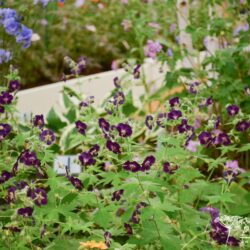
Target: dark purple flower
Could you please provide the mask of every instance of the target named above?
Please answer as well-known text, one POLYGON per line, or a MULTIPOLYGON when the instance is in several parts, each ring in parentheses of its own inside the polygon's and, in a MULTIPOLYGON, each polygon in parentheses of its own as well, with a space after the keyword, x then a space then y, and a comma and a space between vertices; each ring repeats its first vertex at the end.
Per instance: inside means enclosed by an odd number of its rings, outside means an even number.
POLYGON ((227 107, 227 111, 230 116, 233 116, 238 114, 240 110, 240 108, 236 105, 230 105, 227 107))
POLYGON ((231 170, 228 170, 223 172, 223 177, 225 181, 229 184, 230 184, 234 181, 236 180, 237 173, 235 173, 235 172, 231 170))
POLYGON ((5 108, 4 107, 0 105, 0 113, 4 113, 5 112, 5 108))
POLYGON ((53 131, 49 129, 45 129, 47 130, 43 130, 40 134, 40 140, 45 142, 47 145, 51 145, 54 142, 56 138, 53 131))
POLYGON ((116 142, 113 142, 109 140, 106 142, 106 146, 108 149, 109 150, 116 154, 120 154, 121 153, 121 149, 120 145, 116 142))
POLYGON ((197 89, 197 87, 201 84, 199 82, 195 82, 191 84, 190 84, 188 88, 189 93, 194 94, 198 93, 197 92, 198 87, 197 89))
POLYGON ((20 89, 21 85, 20 87, 20 81, 18 80, 12 80, 9 82, 8 91, 10 92, 14 92, 20 89))
POLYGON ((151 130, 153 127, 154 121, 153 120, 153 116, 151 115, 147 115, 145 121, 145 125, 151 130))
POLYGON ((16 186, 17 188, 17 189, 21 190, 25 188, 27 185, 28 187, 28 183, 24 181, 19 181, 21 182, 18 182, 16 186))
POLYGON ((45 117, 41 114, 42 115, 35 115, 33 123, 34 123, 34 126, 41 128, 45 125, 44 118, 45 117))
POLYGON ((117 105, 122 105, 125 101, 125 96, 123 92, 120 91, 118 92, 114 95, 114 105, 119 106, 117 105))
POLYGON ((10 134, 11 130, 11 126, 8 124, 0 123, 0 142, 4 139, 10 134))
POLYGON ((144 207, 148 206, 148 204, 144 202, 140 202, 140 203, 136 205, 136 210, 140 210, 142 208, 146 208, 144 207))
POLYGON ((150 155, 152 156, 147 156, 143 162, 141 168, 142 171, 145 171, 150 170, 151 166, 155 163, 155 159, 156 160, 154 156, 150 155))
POLYGON ((238 122, 236 125, 236 130, 240 132, 246 132, 250 127, 250 122, 248 121, 243 120, 243 121, 238 122))
POLYGON ((141 66, 139 63, 138 66, 137 64, 133 70, 133 74, 135 79, 139 79, 140 77, 140 70, 141 66))
POLYGON ((169 102, 170 106, 172 107, 176 106, 180 104, 180 100, 179 97, 174 97, 170 99, 169 102))
POLYGON ((135 224, 138 224, 140 221, 140 213, 141 215, 140 211, 136 210, 135 210, 132 215, 130 220, 135 224))
POLYGON ((75 125, 77 130, 80 134, 85 135, 86 133, 87 125, 79 120, 75 122, 75 125))
POLYGON ((9 227, 5 227, 4 225, 3 230, 8 230, 14 233, 21 232, 21 229, 17 227, 11 227, 13 226, 9 227))
POLYGON ((114 85, 116 88, 120 88, 121 86, 120 85, 120 81, 118 77, 116 77, 113 79, 114 85))
POLYGON ((123 168, 128 171, 135 172, 137 172, 141 170, 141 168, 140 164, 135 161, 127 161, 123 164, 123 168))
POLYGON ((20 162, 26 165, 27 166, 39 166, 41 165, 40 161, 37 157, 36 153, 34 152, 30 152, 29 150, 25 150, 21 155, 20 158, 20 162))
POLYGON ((182 112, 180 110, 176 110, 175 109, 171 110, 168 114, 168 119, 172 120, 176 120, 180 118, 182 116, 182 112))
POLYGON ((204 131, 200 133, 198 137, 199 140, 201 144, 205 145, 211 142, 212 140, 212 136, 210 132, 208 132, 204 131))
POLYGON ((99 118, 99 122, 98 120, 99 124, 99 126, 105 134, 109 132, 110 128, 110 124, 107 120, 103 118, 99 118))
POLYGON ((231 144, 230 138, 229 138, 228 134, 224 133, 219 133, 218 137, 217 135, 217 140, 218 144, 222 145, 227 146, 231 144))
POLYGON ((165 128, 166 126, 167 118, 166 120, 167 114, 165 113, 161 113, 159 114, 158 115, 156 121, 157 125, 160 127, 165 128))
POLYGON ((123 195, 124 191, 122 188, 121 190, 120 190, 113 192, 112 197, 112 201, 116 201, 114 200, 119 201, 120 200, 122 195, 123 195))
POLYGON ((17 214, 20 215, 22 215, 24 217, 28 217, 32 216, 33 210, 33 208, 31 207, 24 207, 26 208, 21 208, 17 210, 17 214))
POLYGON ((90 148, 88 152, 92 157, 96 157, 97 156, 99 151, 100 151, 100 146, 96 144, 94 145, 90 148))
POLYGON ((219 218, 220 214, 219 210, 217 208, 209 207, 203 207, 199 209, 201 210, 200 211, 204 212, 208 212, 210 215, 212 219, 212 220, 216 220, 214 219, 219 218))
POLYGON ((192 126, 188 125, 188 123, 187 119, 182 119, 181 124, 180 124, 177 126, 179 133, 183 133, 188 131, 192 129, 193 131, 194 129, 192 126))
POLYGON ((0 96, 0 104, 4 105, 11 104, 13 99, 13 95, 8 92, 2 92, 0 96))
POLYGON ((206 106, 208 106, 213 104, 213 100, 212 97, 210 97, 206 99, 205 107, 206 106))
POLYGON ((93 160, 93 156, 88 152, 84 152, 79 155, 79 159, 81 163, 83 166, 87 166, 94 165, 96 161, 95 160, 94 158, 93 160))
POLYGON ((35 203, 37 206, 46 205, 48 201, 47 196, 47 194, 45 190, 41 188, 36 188, 35 190, 31 190, 30 188, 30 192, 28 196, 32 198, 35 202, 35 203))
POLYGON ((239 240, 232 236, 229 236, 227 239, 227 243, 226 241, 227 245, 237 247, 241 246, 240 245, 240 240, 239 240))
POLYGON ((221 118, 222 117, 218 116, 215 123, 214 128, 217 129, 218 129, 221 123, 221 118))
POLYGON ((172 165, 168 162, 164 162, 166 163, 163 163, 163 172, 170 174, 174 174, 174 172, 180 167, 176 166, 170 166, 172 165))
POLYGON ((75 177, 71 176, 69 177, 68 178, 70 182, 71 182, 74 187, 80 191, 83 189, 83 184, 80 179, 79 179, 75 177))
POLYGON ((7 181, 13 177, 14 176, 13 173, 9 172, 4 170, 1 175, 0 180, 0 184, 1 184, 7 181))
POLYGON ((124 227, 128 235, 133 235, 133 230, 131 226, 129 225, 131 224, 124 223, 124 227))
POLYGON ((112 234, 110 232, 106 231, 104 234, 105 243, 107 247, 110 247, 112 234))
POLYGON ((119 123, 116 127, 120 136, 123 137, 128 137, 132 135, 132 129, 130 125, 122 123, 119 123))
POLYGON ((14 202, 16 200, 16 196, 15 191, 16 193, 16 187, 10 187, 9 189, 8 187, 8 191, 7 202, 9 203, 14 202))

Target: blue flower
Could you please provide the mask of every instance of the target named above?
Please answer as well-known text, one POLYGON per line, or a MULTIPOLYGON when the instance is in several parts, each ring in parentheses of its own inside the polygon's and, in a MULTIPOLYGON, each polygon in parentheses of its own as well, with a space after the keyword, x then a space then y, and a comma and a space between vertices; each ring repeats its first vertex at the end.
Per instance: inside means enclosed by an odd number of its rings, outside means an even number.
POLYGON ((30 46, 31 42, 32 32, 33 34, 32 30, 23 25, 22 24, 21 31, 16 37, 16 41, 17 43, 21 43, 23 48, 28 48, 30 46))
POLYGON ((0 64, 1 64, 5 62, 7 63, 8 62, 11 60, 11 52, 7 50, 1 49, 0 50, 0 64))
POLYGON ((20 29, 20 23, 15 20, 17 19, 13 18, 7 18, 9 19, 5 19, 3 22, 3 25, 5 29, 8 34, 16 36, 18 33, 20 29))

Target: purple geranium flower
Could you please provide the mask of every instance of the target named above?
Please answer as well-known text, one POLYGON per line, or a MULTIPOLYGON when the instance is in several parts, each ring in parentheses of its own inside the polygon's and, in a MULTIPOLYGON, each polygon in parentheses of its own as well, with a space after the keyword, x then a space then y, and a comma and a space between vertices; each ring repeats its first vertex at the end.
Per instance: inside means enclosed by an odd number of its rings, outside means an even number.
POLYGON ((139 63, 138 66, 137 64, 133 70, 133 75, 135 79, 139 79, 140 77, 140 70, 141 66, 139 63))
POLYGON ((83 122, 82 122, 79 120, 75 122, 75 125, 77 130, 80 134, 85 135, 86 133, 87 125, 83 122))
POLYGON ((222 145, 227 146, 231 144, 230 138, 229 138, 228 134, 224 133, 219 133, 216 139, 217 139, 218 144, 222 145))
POLYGON ((248 121, 243 120, 243 121, 238 122, 236 125, 236 130, 240 132, 246 132, 250 127, 250 122, 248 121))
POLYGON ((22 44, 23 49, 24 48, 28 48, 31 44, 31 39, 33 32, 32 30, 23 25, 21 26, 21 30, 16 37, 16 42, 22 44))
POLYGON ((125 96, 123 92, 122 91, 118 91, 114 96, 114 105, 118 106, 116 105, 122 105, 125 101, 125 96))
POLYGON ((172 165, 168 162, 164 162, 166 163, 163 163, 163 172, 170 174, 174 174, 174 172, 180 167, 176 166, 170 166, 172 165))
POLYGON ((158 115, 156 121, 157 125, 160 127, 165 128, 166 126, 167 118, 166 120, 167 114, 165 113, 161 113, 159 114, 158 115))
POLYGON ((149 40, 147 41, 147 45, 144 50, 145 55, 148 57, 155 59, 158 53, 162 50, 162 46, 159 41, 155 41, 149 40))
POLYGON ((0 180, 0 184, 1 184, 7 181, 13 177, 14 176, 13 173, 9 172, 5 170, 1 173, 0 180))
POLYGON ((118 77, 116 77, 113 79, 114 85, 115 87, 119 89, 120 87, 121 89, 120 81, 118 77))
POLYGON ((116 127, 120 136, 123 137, 128 137, 132 135, 132 129, 130 125, 123 123, 119 123, 116 127))
POLYGON ((127 161, 123 164, 123 168, 128 171, 135 172, 137 172, 141 170, 141 167, 139 163, 135 161, 127 161))
POLYGON ((188 132, 190 130, 194 130, 194 128, 192 126, 188 125, 188 123, 187 119, 182 119, 181 124, 178 125, 177 128, 180 134, 181 133, 188 132))
POLYGON ((79 159, 81 163, 83 166, 87 166, 94 165, 96 161, 95 160, 92 155, 88 152, 84 152, 79 155, 79 159))
POLYGON ((49 129, 45 130, 43 130, 40 134, 40 140, 45 142, 47 145, 51 145, 55 140, 56 138, 53 131, 49 129))
POLYGON ((16 190, 16 187, 9 187, 8 189, 7 202, 10 203, 15 201, 16 199, 16 192, 15 194, 16 190))
POLYGON ((212 136, 210 132, 208 132, 204 131, 200 133, 198 137, 199 140, 201 144, 205 145, 211 142, 212 140, 212 136))
POLYGON ((103 118, 99 118, 99 122, 98 120, 99 124, 99 126, 105 134, 109 132, 110 128, 110 124, 107 120, 103 118))
POLYGON ((44 118, 45 117, 41 114, 42 115, 35 115, 34 120, 33 122, 34 126, 41 128, 45 125, 44 118))
POLYGON ((36 188, 35 190, 31 190, 27 191, 29 192, 28 196, 32 198, 35 202, 35 203, 37 206, 46 205, 48 201, 47 194, 45 190, 41 188, 36 188))
POLYGON ((124 227, 128 235, 133 235, 133 230, 131 226, 129 225, 131 224, 124 223, 124 227))
POLYGON ((8 91, 10 92, 14 92, 20 89, 21 85, 20 86, 20 81, 18 80, 12 80, 9 82, 8 91))
POLYGON ((112 201, 119 201, 120 200, 122 195, 123 195, 124 191, 123 189, 119 190, 118 190, 114 192, 113 191, 112 197, 112 201))
POLYGON ((40 161, 37 157, 36 153, 34 151, 32 152, 28 151, 30 150, 25 150, 21 155, 19 160, 21 160, 19 161, 27 166, 36 166, 36 167, 41 165, 40 161))
POLYGON ((180 110, 176 110, 175 109, 171 110, 168 114, 168 119, 172 120, 176 120, 180 118, 182 116, 182 112, 180 110))
POLYGON ((99 151, 100 151, 100 146, 97 144, 94 145, 90 148, 88 152, 92 157, 96 157, 97 156, 99 151))
POLYGON ((152 154, 151 156, 147 156, 143 162, 141 166, 141 171, 145 171, 150 170, 151 166, 154 164, 156 159, 155 158, 152 154))
POLYGON ((33 212, 33 208, 31 207, 23 207, 25 208, 21 208, 17 210, 17 214, 20 215, 22 215, 24 217, 31 217, 33 212))
POLYGON ((240 110, 240 108, 236 105, 230 105, 227 107, 227 111, 230 116, 233 116, 238 114, 240 110))
POLYGON ((21 27, 20 23, 15 19, 17 18, 15 18, 11 17, 13 18, 8 18, 3 21, 3 25, 5 29, 6 32, 10 35, 17 36, 19 32, 21 27))
POLYGON ((189 140, 186 146, 186 150, 187 149, 192 152, 196 152, 197 150, 197 148, 200 144, 200 142, 191 140, 189 140))
POLYGON ((121 153, 121 149, 120 145, 116 142, 113 142, 109 140, 106 142, 106 146, 108 149, 109 150, 116 154, 120 154, 121 153))
POLYGON ((8 92, 2 92, 0 96, 0 104, 4 105, 11 104, 13 99, 13 95, 8 92))
POLYGON ((11 127, 9 124, 0 123, 0 142, 7 137, 10 133, 12 128, 11 127))
POLYGON ((71 176, 69 177, 68 178, 70 182, 71 182, 74 187, 80 191, 83 189, 83 184, 80 179, 79 179, 75 177, 71 176))
POLYGON ((152 129, 154 124, 154 120, 152 115, 147 115, 145 119, 145 124, 148 128, 149 129, 151 130, 152 129))
POLYGON ((169 102, 169 103, 171 107, 178 106, 180 104, 180 100, 179 97, 174 97, 170 99, 169 102))
POLYGON ((106 231, 104 234, 105 243, 107 247, 110 247, 111 243, 111 239, 112 235, 110 232, 106 231))

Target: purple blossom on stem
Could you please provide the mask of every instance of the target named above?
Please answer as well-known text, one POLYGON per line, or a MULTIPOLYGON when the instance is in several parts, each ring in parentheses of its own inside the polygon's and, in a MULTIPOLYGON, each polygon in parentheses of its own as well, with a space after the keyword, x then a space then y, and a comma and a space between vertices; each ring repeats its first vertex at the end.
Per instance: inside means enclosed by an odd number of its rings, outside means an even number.
POLYGON ((20 81, 18 80, 12 80, 9 82, 8 91, 10 92, 14 92, 20 89, 21 85, 20 86, 20 81))
POLYGON ((124 227, 125 229, 127 234, 129 235, 133 235, 133 230, 131 226, 129 225, 131 224, 124 223, 124 227))
POLYGON ((110 232, 106 231, 104 234, 105 243, 107 247, 110 247, 111 243, 111 239, 112 235, 110 232))
POLYGON ((250 122, 245 120, 241 121, 236 124, 236 130, 240 132, 246 132, 250 127, 250 122))
POLYGON ((154 120, 152 115, 147 115, 145 119, 145 124, 148 128, 148 129, 152 130, 154 124, 154 120))
POLYGON ((17 214, 20 215, 22 215, 24 217, 31 217, 33 212, 33 208, 31 207, 23 207, 25 208, 21 208, 17 210, 17 214))
POLYGON ((176 110, 175 109, 171 110, 168 114, 168 119, 172 120, 176 120, 180 118, 182 116, 182 112, 180 110, 176 110))
POLYGON ((121 149, 120 145, 116 142, 111 142, 113 141, 109 140, 106 142, 106 146, 108 149, 109 150, 114 153, 116 154, 120 154, 121 153, 121 149))
POLYGON ((29 190, 29 194, 28 196, 32 198, 35 202, 35 203, 37 206, 46 205, 48 201, 47 194, 45 190, 41 188, 37 188, 34 190, 29 190))
POLYGON ((80 191, 83 189, 83 184, 80 179, 77 178, 72 176, 69 176, 68 178, 70 182, 71 182, 74 187, 80 191))
POLYGON ((89 150, 88 153, 93 157, 99 156, 98 155, 99 150, 100 152, 100 146, 97 144, 93 145, 89 150))
POLYGON ((5 63, 3 62, 8 63, 11 59, 11 52, 7 50, 1 49, 0 50, 0 64, 5 63))
POLYGON ((13 173, 9 172, 5 170, 1 173, 0 180, 0 184, 1 184, 7 181, 13 177, 14 176, 13 173))
POLYGON ((112 198, 111 200, 114 201, 119 201, 120 200, 122 195, 123 195, 124 191, 123 189, 119 190, 118 190, 114 192, 113 191, 112 198))
POLYGON ((75 125, 77 130, 80 134, 85 135, 86 133, 87 125, 83 122, 82 122, 79 120, 75 122, 75 125))
POLYGON ((158 53, 162 50, 162 46, 159 41, 155 41, 149 40, 148 39, 147 44, 144 50, 145 56, 155 59, 158 53))
POLYGON ((7 202, 10 203, 14 202, 16 199, 16 192, 15 194, 16 190, 16 187, 12 187, 8 188, 7 202))
POLYGON ((166 163, 163 163, 163 172, 173 175, 171 174, 174 174, 177 169, 180 167, 176 166, 170 166, 172 165, 168 162, 164 162, 166 163))
POLYGON ((39 127, 41 129, 45 124, 44 120, 44 116, 42 114, 40 115, 35 115, 33 123, 35 127, 39 127))
POLYGON ((81 163, 83 166, 87 166, 94 165, 96 161, 95 160, 92 155, 88 152, 84 152, 79 155, 79 159, 81 163))
POLYGON ((13 95, 8 92, 2 92, 0 96, 0 104, 5 105, 11 104, 13 99, 13 95))
POLYGON ((56 138, 53 131, 49 129, 45 129, 47 130, 43 130, 40 134, 40 140, 44 142, 48 145, 50 145, 54 142, 56 138))
POLYGON ((40 161, 37 157, 36 153, 34 151, 32 152, 28 151, 30 150, 25 150, 21 155, 19 160, 21 160, 19 161, 27 166, 33 166, 37 167, 41 165, 40 161))
POLYGON ((123 164, 123 168, 128 171, 135 172, 137 172, 141 170, 141 167, 139 163, 135 161, 127 161, 123 164))
POLYGON ((156 121, 157 125, 160 127, 165 128, 166 126, 167 118, 166 120, 167 114, 165 113, 161 113, 159 114, 158 115, 156 121))
POLYGON ((125 101, 125 96, 123 92, 121 91, 117 92, 114 96, 114 105, 119 106, 117 105, 122 105, 125 101))
POLYGON ((227 111, 230 116, 233 116, 238 114, 240 110, 240 108, 236 105, 230 105, 227 107, 227 111))
POLYGON ((197 148, 200 144, 200 142, 191 140, 189 140, 186 146, 186 150, 187 149, 192 152, 197 152, 197 148))
POLYGON ((24 48, 28 48, 31 44, 31 39, 33 32, 32 30, 23 25, 21 27, 21 31, 17 34, 16 38, 16 42, 22 44, 23 49, 24 48))
POLYGON ((204 131, 200 133, 198 137, 199 140, 201 144, 206 145, 212 141, 212 136, 210 132, 209 132, 204 131))
POLYGON ((17 36, 21 27, 20 23, 15 19, 17 18, 12 17, 10 18, 4 19, 3 23, 3 27, 5 28, 6 33, 8 33, 10 35, 17 36))
POLYGON ((132 129, 130 125, 123 123, 119 123, 116 127, 118 131, 119 135, 119 136, 124 137, 130 137, 132 134, 132 129))
POLYGON ((194 130, 194 128, 192 126, 188 125, 188 123, 187 119, 182 119, 181 124, 178 125, 177 128, 180 134, 181 133, 188 132, 190 130, 194 130))
POLYGON ((144 160, 141 166, 141 171, 146 171, 150 170, 151 166, 155 163, 156 160, 154 156, 152 154, 151 156, 147 156, 144 160))
POLYGON ((119 89, 120 87, 121 89, 120 81, 118 77, 116 77, 113 79, 114 85, 115 87, 119 89))
POLYGON ((198 86, 201 84, 199 82, 195 82, 191 84, 188 86, 188 89, 189 93, 193 94, 197 94, 198 88, 198 86))
POLYGON ((230 138, 229 138, 228 134, 224 133, 219 133, 219 134, 216 139, 217 139, 218 144, 221 145, 227 146, 231 144, 230 138))
POLYGON ((0 123, 0 142, 6 138, 10 133, 12 128, 11 127, 9 124, 0 123))
POLYGON ((178 106, 180 104, 180 100, 179 97, 174 97, 170 99, 169 102, 169 103, 171 107, 178 106))
POLYGON ((105 134, 109 132, 110 128, 110 124, 107 120, 103 118, 99 118, 98 124, 99 122, 99 126, 102 130, 104 134, 105 132, 105 134))
POLYGON ((133 74, 135 79, 139 79, 140 77, 140 70, 141 66, 139 63, 138 66, 137 64, 133 70, 133 74))

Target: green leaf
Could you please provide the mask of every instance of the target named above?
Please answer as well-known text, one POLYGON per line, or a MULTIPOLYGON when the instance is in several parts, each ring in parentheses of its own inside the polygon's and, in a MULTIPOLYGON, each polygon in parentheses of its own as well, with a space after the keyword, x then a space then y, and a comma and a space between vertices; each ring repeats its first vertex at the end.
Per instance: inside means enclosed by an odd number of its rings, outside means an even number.
POLYGON ((59 131, 57 130, 61 129, 67 125, 67 123, 63 122, 59 116, 57 114, 54 109, 55 108, 51 108, 51 109, 48 114, 46 118, 47 119, 48 127, 55 131, 59 131))
POLYGON ((126 96, 126 100, 124 105, 122 106, 122 110, 125 115, 128 116, 136 112, 137 110, 138 109, 134 106, 133 102, 132 91, 130 91, 126 96))

